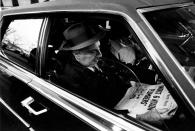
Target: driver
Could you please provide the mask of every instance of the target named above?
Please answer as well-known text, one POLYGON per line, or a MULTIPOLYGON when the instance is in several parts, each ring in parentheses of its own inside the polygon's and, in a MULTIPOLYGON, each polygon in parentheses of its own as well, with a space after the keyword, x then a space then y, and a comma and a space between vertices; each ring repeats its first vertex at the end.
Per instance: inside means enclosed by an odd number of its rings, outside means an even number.
POLYGON ((128 66, 138 77, 141 82, 143 83, 152 84, 152 85, 157 83, 157 79, 158 75, 156 73, 152 68, 152 67, 150 63, 144 55, 140 48, 134 41, 132 37, 130 37, 129 33, 130 32, 122 28, 120 29, 114 29, 116 28, 115 25, 112 29, 112 32, 109 41, 110 51, 111 53, 109 57, 116 60, 121 62, 128 66), (115 31, 116 30, 118 31, 115 31))

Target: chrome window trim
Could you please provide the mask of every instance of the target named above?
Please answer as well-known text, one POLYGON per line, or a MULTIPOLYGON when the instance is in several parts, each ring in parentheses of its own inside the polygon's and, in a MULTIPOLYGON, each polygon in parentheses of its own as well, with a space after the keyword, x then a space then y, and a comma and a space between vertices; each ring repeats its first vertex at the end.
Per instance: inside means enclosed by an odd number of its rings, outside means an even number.
MULTIPOLYGON (((44 43, 46 38, 44 38, 48 36, 45 36, 47 30, 46 30, 48 25, 49 19, 50 18, 46 17, 45 18, 42 24, 39 37, 38 44, 37 48, 39 48, 38 54, 41 55, 43 55, 44 50, 42 46, 44 46, 44 43)), ((42 61, 42 57, 44 56, 39 56, 38 60, 37 58, 38 64, 39 69, 37 70, 39 74, 39 76, 42 72, 41 68, 42 70, 42 65, 40 64, 44 63, 42 61)), ((46 44, 45 45, 46 47, 46 44)))
POLYGON ((182 7, 189 6, 195 4, 192 2, 190 2, 188 3, 175 4, 167 5, 158 6, 152 7, 140 8, 136 9, 139 10, 140 14, 141 13, 152 11, 156 11, 159 10, 172 8, 177 7, 182 7))
POLYGON ((11 75, 9 76, 14 76, 25 83, 30 83, 28 82, 32 81, 33 78, 36 77, 35 75, 28 71, 27 71, 19 66, 17 65, 14 64, 16 63, 11 62, 5 58, 1 56, 0 57, 1 57, 0 60, 1 64, 5 66, 6 68, 5 70, 6 74, 11 75))
POLYGON ((51 13, 58 12, 56 13, 64 12, 73 13, 77 12, 84 13, 104 13, 109 12, 109 13, 113 11, 108 10, 100 9, 102 10, 94 9, 90 9, 92 10, 86 9, 67 9, 69 10, 64 9, 60 10, 56 9, 54 10, 40 11, 35 11, 31 12, 33 11, 29 12, 31 11, 27 12, 23 13, 24 12, 20 13, 16 13, 4 14, 3 13, 2 18, 4 17, 16 15, 25 15, 29 14, 30 15, 44 13, 51 13))
MULTIPOLYGON (((157 39, 160 44, 164 49, 166 52, 174 62, 179 70, 180 70, 181 73, 182 71, 183 76, 187 79, 191 86, 194 88, 195 86, 194 82, 192 80, 189 75, 186 74, 185 70, 181 67, 179 63, 169 50, 165 45, 161 38, 160 37, 150 24, 143 15, 142 13, 149 11, 151 11, 148 7, 147 9, 137 9, 137 11, 139 15, 144 22, 151 31, 152 33, 157 39)), ((157 57, 158 55, 158 61, 159 59, 165 68, 167 72, 167 73, 174 82, 179 89, 182 93, 187 101, 188 101, 190 105, 193 109, 195 112, 195 107, 191 101, 187 96, 183 89, 177 81, 173 76, 165 64, 159 56, 155 50, 157 57)), ((180 3, 179 6, 176 4, 177 5, 164 6, 160 9, 166 9, 166 7, 169 8, 177 7, 181 7, 183 6, 180 3)), ((184 6, 188 6, 193 4, 191 3, 190 3, 183 5, 184 6)), ((154 52, 154 49, 151 45, 150 47, 150 51, 152 49, 154 52)), ((159 9, 156 7, 151 9, 153 10, 152 11, 154 11, 154 9, 159 9)))

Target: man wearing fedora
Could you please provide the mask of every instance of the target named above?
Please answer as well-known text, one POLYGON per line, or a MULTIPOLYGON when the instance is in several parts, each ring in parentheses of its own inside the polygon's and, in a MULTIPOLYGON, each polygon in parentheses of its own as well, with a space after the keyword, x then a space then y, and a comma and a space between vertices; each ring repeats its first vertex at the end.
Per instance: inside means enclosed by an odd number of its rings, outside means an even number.
POLYGON ((78 23, 73 25, 72 25, 66 29, 63 33, 65 40, 62 45, 62 50, 68 54, 68 57, 64 56, 63 60, 67 62, 63 66, 63 70, 57 74, 57 80, 59 84, 65 88, 70 90, 74 93, 78 94, 81 96, 101 105, 107 107, 111 109, 117 104, 127 91, 128 86, 121 83, 119 79, 115 77, 111 77, 103 75, 104 74, 101 70, 97 65, 98 61, 102 56, 100 49, 100 39, 104 37, 105 32, 96 27, 93 27, 84 23, 78 23))

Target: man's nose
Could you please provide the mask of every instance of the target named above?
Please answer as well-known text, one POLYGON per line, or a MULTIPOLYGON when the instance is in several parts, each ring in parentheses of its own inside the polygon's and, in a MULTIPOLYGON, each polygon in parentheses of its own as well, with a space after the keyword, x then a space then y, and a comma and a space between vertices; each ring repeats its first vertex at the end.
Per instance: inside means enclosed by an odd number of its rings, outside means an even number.
POLYGON ((102 54, 100 50, 98 48, 97 53, 97 57, 102 57, 102 54))

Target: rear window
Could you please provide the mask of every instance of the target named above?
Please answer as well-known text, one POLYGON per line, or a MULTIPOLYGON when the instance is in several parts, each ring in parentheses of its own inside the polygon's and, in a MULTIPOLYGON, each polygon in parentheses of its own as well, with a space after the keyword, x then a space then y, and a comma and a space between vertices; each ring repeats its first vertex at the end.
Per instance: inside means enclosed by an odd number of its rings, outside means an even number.
POLYGON ((36 19, 32 18, 34 19, 16 19, 11 21, 8 26, 3 37, 1 44, 1 46, 5 54, 8 59, 29 70, 34 72, 35 70, 37 46, 38 46, 38 40, 41 27, 43 19, 36 19))

